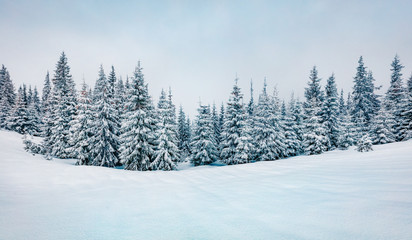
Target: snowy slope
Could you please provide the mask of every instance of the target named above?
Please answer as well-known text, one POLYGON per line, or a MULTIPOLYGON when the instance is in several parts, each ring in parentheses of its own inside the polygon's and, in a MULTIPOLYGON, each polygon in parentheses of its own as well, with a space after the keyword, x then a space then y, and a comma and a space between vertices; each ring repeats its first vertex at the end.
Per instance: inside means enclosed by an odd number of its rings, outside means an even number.
POLYGON ((267 239, 412 239, 412 141, 379 146, 375 146, 375 151, 368 153, 358 153, 353 150, 331 152, 318 156, 302 156, 279 161, 220 167, 200 167, 171 172, 135 172, 97 167, 74 166, 71 160, 48 161, 24 152, 20 135, 10 132, 0 131, 0 239, 32 239, 64 239, 267 239))

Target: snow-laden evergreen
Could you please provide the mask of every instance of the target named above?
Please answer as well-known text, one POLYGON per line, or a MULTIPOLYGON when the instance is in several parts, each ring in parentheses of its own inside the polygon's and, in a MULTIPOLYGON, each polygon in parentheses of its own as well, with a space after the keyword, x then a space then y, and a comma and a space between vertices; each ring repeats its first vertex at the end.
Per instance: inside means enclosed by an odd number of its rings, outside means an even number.
POLYGON ((180 158, 179 150, 177 145, 178 143, 176 128, 174 119, 175 115, 173 112, 175 111, 174 106, 172 102, 170 90, 168 98, 167 97, 165 91, 162 89, 158 104, 158 114, 160 123, 157 135, 158 139, 158 144, 156 152, 156 157, 150 165, 150 170, 163 170, 168 171, 176 169, 176 164, 180 158))
POLYGON ((295 100, 293 94, 289 103, 289 111, 291 123, 285 124, 290 126, 294 132, 297 140, 295 144, 295 148, 296 152, 297 155, 302 153, 303 151, 303 146, 304 124, 304 114, 302 106, 302 104, 299 100, 295 100))
POLYGON ((322 124, 326 131, 326 135, 329 141, 328 150, 332 150, 338 147, 338 140, 340 133, 339 110, 338 96, 336 84, 334 75, 332 73, 332 76, 328 78, 327 83, 325 87, 325 99, 323 103, 321 116, 322 118, 322 124))
POLYGON ((187 121, 189 120, 184 113, 182 105, 180 105, 178 117, 178 147, 183 157, 186 157, 190 152, 190 123, 187 121))
POLYGON ((347 112, 340 114, 339 119, 341 126, 340 130, 340 134, 338 138, 338 148, 342 150, 346 150, 347 149, 351 146, 355 144, 355 136, 356 134, 355 129, 350 116, 347 112))
POLYGON ((326 130, 322 124, 321 116, 320 118, 319 114, 321 111, 320 107, 315 106, 315 107, 307 109, 307 112, 305 124, 305 132, 303 138, 304 151, 306 155, 320 154, 326 151, 329 145, 329 141, 326 135, 326 130))
MULTIPOLYGON (((302 149, 301 141, 298 138, 296 130, 297 130, 297 123, 294 121, 295 119, 291 112, 287 110, 285 102, 282 103, 281 114, 281 120, 285 137, 285 144, 286 146, 285 151, 283 155, 286 157, 295 156, 301 153, 302 149)), ((294 109, 295 107, 295 101, 292 96, 292 101, 291 105, 294 105, 289 107, 289 109, 294 109)))
POLYGON ((114 94, 116 109, 118 113, 118 116, 122 116, 124 114, 124 110, 126 99, 126 92, 124 84, 122 79, 120 75, 119 77, 116 83, 115 82, 115 87, 114 94))
POLYGON ((339 99, 339 116, 344 115, 342 114, 347 114, 347 109, 344 98, 344 92, 342 88, 341 91, 339 99))
POLYGON ((273 100, 267 93, 267 89, 266 78, 264 84, 264 86, 261 95, 260 93, 258 104, 256 108, 256 113, 254 126, 253 131, 253 136, 255 140, 256 146, 256 161, 264 161, 275 160, 280 158, 284 156, 285 148, 286 148, 285 141, 285 137, 281 128, 279 124, 280 120, 278 115, 279 114, 275 112, 273 100))
POLYGON ((27 92, 26 85, 22 84, 24 85, 19 87, 16 102, 13 108, 11 115, 6 119, 7 125, 7 129, 23 134, 30 134, 32 129, 33 129, 31 124, 29 121, 28 103, 27 96, 27 92))
POLYGON ((95 102, 94 103, 94 112, 95 118, 92 124, 92 133, 93 135, 90 147, 93 152, 91 164, 95 166, 115 167, 119 161, 119 121, 115 107, 114 90, 115 75, 113 67, 110 75, 111 79, 106 78, 102 65, 101 67, 100 65, 99 76, 96 82, 96 86, 98 86, 99 91, 94 93, 95 102))
POLYGON ((48 70, 44 81, 44 83, 42 93, 41 104, 42 102, 42 112, 43 112, 47 111, 52 89, 50 79, 49 73, 48 70))
POLYGON ((322 110, 322 103, 324 98, 324 94, 322 90, 321 91, 320 80, 316 67, 313 67, 310 74, 310 81, 308 82, 308 86, 305 90, 305 95, 306 99, 305 104, 305 108, 306 118, 304 124, 304 129, 303 142, 304 150, 305 154, 309 155, 316 154, 320 154, 327 150, 330 144, 325 127, 322 123, 322 116, 321 118, 322 110))
POLYGON ((402 76, 403 75, 401 72, 404 67, 400 62, 398 55, 396 55, 391 65, 391 76, 390 85, 388 89, 386 94, 385 103, 384 103, 386 108, 393 116, 397 120, 392 127, 392 131, 397 141, 400 141, 406 138, 406 132, 402 125, 402 121, 404 116, 402 113, 403 112, 402 108, 406 100, 406 89, 404 88, 402 76))
POLYGON ((214 142, 215 140, 217 147, 218 145, 220 150, 222 136, 221 138, 223 129, 221 127, 219 123, 219 115, 217 111, 216 106, 217 105, 213 104, 212 109, 211 116, 213 128, 214 142))
POLYGON ((195 166, 204 165, 210 164, 218 160, 218 153, 216 144, 214 140, 213 133, 213 126, 211 118, 210 105, 202 105, 200 104, 196 121, 191 142, 191 152, 190 159, 191 163, 195 166))
POLYGON ((251 152, 252 148, 250 132, 247 128, 248 128, 246 120, 247 114, 245 107, 243 103, 243 96, 237 84, 237 78, 236 82, 231 93, 227 106, 225 114, 225 120, 223 129, 222 133, 221 154, 221 158, 224 163, 230 165, 246 163, 250 161, 251 157, 251 152))
POLYGON ((41 114, 42 118, 42 127, 41 131, 43 137, 47 137, 50 136, 51 132, 51 128, 53 123, 51 118, 52 116, 52 99, 53 101, 52 94, 52 88, 49 75, 49 72, 47 72, 44 82, 44 84, 42 92, 42 100, 41 102, 42 106, 42 110, 41 114))
POLYGON ((379 102, 377 96, 374 92, 375 89, 374 84, 374 80, 371 72, 367 72, 363 61, 363 57, 361 56, 358 61, 358 65, 356 74, 354 78, 354 85, 352 94, 352 98, 353 102, 348 104, 351 114, 353 123, 355 124, 356 130, 359 133, 355 140, 357 140, 368 131, 371 122, 374 116, 379 109, 379 102))
POLYGON ((95 120, 95 116, 92 101, 89 95, 87 84, 83 82, 81 90, 79 95, 78 106, 78 111, 76 116, 70 123, 70 135, 71 133, 70 142, 71 147, 70 150, 75 153, 73 154, 77 160, 76 165, 91 165, 91 161, 93 156, 92 153, 93 151, 91 142, 93 141, 94 137, 92 131, 92 127, 95 120))
POLYGON ((3 64, 0 70, 0 128, 7 128, 7 120, 11 115, 12 114, 16 99, 16 95, 15 91, 14 86, 10 77, 10 75, 7 69, 3 64))
POLYGON ((393 115, 387 111, 384 107, 382 107, 374 118, 372 122, 370 132, 371 140, 373 144, 383 144, 390 143, 395 141, 395 137, 393 133, 392 134, 392 129, 396 121, 393 119, 393 115))
POLYGON ((401 120, 400 118, 401 123, 399 125, 401 126, 402 132, 403 137, 402 140, 407 140, 412 139, 412 73, 411 75, 407 82, 406 92, 404 100, 402 103, 401 112, 401 120))
POLYGON ((368 152, 373 150, 372 146, 372 142, 368 133, 367 133, 362 136, 361 137, 358 141, 356 146, 357 146, 356 150, 360 152, 368 152))
POLYGON ((68 158, 73 156, 71 152, 67 150, 70 148, 69 139, 69 133, 70 123, 76 115, 76 100, 75 85, 70 72, 70 68, 68 65, 67 58, 64 52, 61 55, 56 67, 53 80, 53 87, 50 105, 51 109, 50 116, 45 124, 48 129, 44 132, 49 132, 44 141, 44 143, 49 155, 60 158, 68 158))
POLYGON ((144 76, 139 62, 131 79, 129 93, 130 95, 126 104, 126 112, 123 118, 121 129, 120 143, 121 159, 123 165, 126 170, 134 170, 145 171, 150 169, 150 165, 155 156, 156 147, 155 122, 153 109, 147 86, 144 80, 144 76))
POLYGON ((255 106, 256 108, 253 95, 254 95, 253 83, 251 79, 250 86, 250 98, 249 102, 247 106, 247 114, 248 112, 249 116, 253 116, 255 112, 255 106))
POLYGON ((37 89, 36 86, 32 92, 30 86, 29 91, 27 103, 28 121, 30 126, 29 133, 30 135, 39 136, 41 135, 42 127, 42 122, 41 118, 42 118, 41 108, 41 104, 37 89))

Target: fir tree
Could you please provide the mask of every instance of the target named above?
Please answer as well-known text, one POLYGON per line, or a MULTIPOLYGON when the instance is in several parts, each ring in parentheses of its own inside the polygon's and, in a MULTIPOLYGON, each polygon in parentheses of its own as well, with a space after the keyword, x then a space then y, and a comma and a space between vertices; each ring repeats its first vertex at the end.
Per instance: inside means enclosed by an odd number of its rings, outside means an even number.
POLYGON ((326 130, 321 123, 321 118, 317 114, 321 111, 320 107, 316 107, 311 108, 307 108, 307 112, 305 124, 305 133, 303 137, 304 138, 303 142, 304 150, 307 155, 320 154, 326 151, 329 144, 328 138, 326 136, 326 130))
POLYGON ((191 163, 195 166, 212 164, 214 162, 218 159, 216 142, 215 144, 213 134, 213 128, 210 113, 210 106, 200 105, 198 109, 198 114, 191 143, 191 154, 190 159, 191 163))
POLYGON ((250 161, 250 151, 252 148, 250 145, 250 137, 246 132, 247 125, 246 124, 246 114, 245 108, 242 101, 243 97, 237 84, 237 78, 236 83, 233 88, 229 101, 227 105, 225 119, 224 127, 222 133, 222 145, 221 158, 224 163, 229 165, 246 163, 250 161), (248 143, 244 141, 248 141, 248 143))
POLYGON ((118 115, 121 116, 124 114, 124 107, 126 100, 126 91, 124 86, 123 81, 121 77, 120 76, 117 82, 116 81, 115 90, 115 102, 116 108, 118 112, 118 115))
POLYGON ((314 107, 321 107, 323 101, 323 97, 324 93, 321 89, 320 83, 321 79, 318 76, 318 72, 316 66, 314 66, 310 73, 310 79, 308 83, 308 87, 306 88, 305 89, 305 97, 307 100, 304 104, 305 112, 310 111, 312 111, 310 109, 314 107))
POLYGON ((117 80, 115 72, 114 66, 111 66, 111 70, 107 78, 107 87, 108 92, 112 97, 113 100, 115 95, 116 82, 117 80))
POLYGON ((298 141, 296 150, 297 149, 298 150, 297 154, 299 154, 303 152, 303 144, 302 146, 304 131, 304 117, 305 119, 304 113, 302 108, 302 104, 299 100, 295 101, 294 96, 292 95, 289 108, 290 110, 290 117, 292 121, 292 128, 295 133, 296 137, 298 141))
MULTIPOLYGON (((119 161, 118 153, 119 145, 118 134, 119 136, 119 121, 116 112, 114 102, 114 83, 110 82, 106 77, 102 66, 100 66, 99 76, 96 82, 96 86, 99 86, 99 92, 94 92, 94 96, 96 100, 94 108, 96 118, 93 122, 92 130, 93 136, 91 147, 93 152, 93 156, 91 164, 95 166, 115 167, 115 166, 119 161)), ((114 70, 113 67, 111 77, 115 79, 114 70)))
MULTIPOLYGON (((223 102, 222 101, 219 115, 219 121, 218 119, 219 126, 219 130, 220 128, 222 132, 224 127, 224 122, 225 110, 223 102)), ((220 136, 220 138, 219 142, 223 141, 222 140, 222 136, 220 136)), ((218 144, 220 150, 220 143, 219 145, 218 144)))
MULTIPOLYGON (((284 130, 285 139, 285 144, 286 146, 284 155, 285 157, 294 156, 298 155, 301 152, 302 148, 300 140, 299 140, 295 131, 296 129, 296 124, 294 120, 293 115, 289 112, 287 111, 285 102, 283 102, 282 107, 281 115, 281 119, 284 130)), ((294 109, 295 107, 293 96, 292 97, 289 109, 294 109)))
POLYGON ((338 138, 340 134, 339 110, 337 90, 334 75, 333 75, 327 80, 327 84, 325 88, 325 94, 326 92, 325 100, 322 107, 322 122, 324 127, 326 131, 326 135, 329 140, 329 145, 327 149, 332 150, 338 147, 338 138))
POLYGON ((395 136, 396 141, 402 141, 406 136, 406 132, 402 125, 403 116, 402 112, 402 107, 404 106, 405 98, 405 89, 403 85, 402 75, 401 71, 404 66, 400 62, 399 57, 396 55, 391 65, 391 70, 392 72, 391 77, 390 86, 386 94, 385 104, 386 110, 388 110, 393 116, 397 120, 393 126, 393 133, 395 136))
POLYGON ((152 103, 149 95, 147 86, 144 80, 144 76, 139 61, 132 78, 132 82, 130 86, 128 101, 126 107, 126 112, 123 118, 121 130, 121 156, 120 154, 122 162, 126 170, 134 170, 145 171, 150 169, 150 165, 153 159, 154 159, 156 147, 155 122, 152 111, 154 111, 151 105, 152 103))
POLYGON ((170 122, 169 122, 176 130, 176 108, 174 104, 173 105, 172 96, 172 91, 170 87, 169 86, 168 97, 168 109, 170 122))
POLYGON ((373 150, 372 146, 372 142, 368 134, 364 134, 359 140, 357 144, 357 148, 356 150, 360 152, 366 152, 371 151, 373 150))
POLYGON ((390 143, 395 141, 395 137, 392 132, 392 128, 395 123, 395 122, 391 114, 387 112, 386 108, 381 108, 378 113, 373 120, 373 124, 371 124, 371 128, 370 132, 371 140, 373 144, 383 144, 390 143))
POLYGON ((92 153, 93 149, 91 148, 91 144, 93 139, 92 128, 92 124, 95 120, 95 115, 92 108, 92 102, 90 98, 87 85, 83 82, 78 102, 78 113, 74 119, 70 123, 70 143, 71 147, 70 150, 74 152, 74 156, 77 160, 76 165, 91 165, 92 153))
POLYGON ((156 157, 150 166, 150 170, 163 170, 167 171, 174 170, 176 167, 175 163, 179 161, 180 156, 178 147, 177 146, 178 141, 174 118, 174 106, 172 102, 171 92, 169 89, 169 95, 166 100, 166 94, 162 88, 162 90, 158 104, 158 109, 160 121, 160 126, 158 135, 159 141, 156 153, 156 157))
POLYGON ((41 131, 43 137, 49 137, 51 133, 51 129, 53 125, 52 114, 52 105, 53 101, 51 84, 50 81, 49 76, 49 72, 47 72, 44 82, 44 84, 42 94, 42 109, 41 113, 42 119, 42 127, 41 131))
POLYGON ((43 89, 42 94, 42 111, 43 113, 49 110, 49 105, 48 107, 50 97, 51 95, 51 85, 49 76, 49 72, 47 71, 46 77, 45 77, 43 89))
POLYGON ((412 73, 411 75, 407 82, 407 85, 405 97, 401 108, 401 117, 400 121, 401 121, 400 125, 402 130, 402 140, 408 140, 412 138, 412 73))
POLYGON ((217 146, 220 146, 221 142, 221 134, 223 129, 220 127, 219 120, 219 116, 217 112, 216 106, 217 105, 213 104, 212 109, 212 117, 211 115, 213 128, 214 139, 216 143, 217 146))
POLYGON ((70 146, 69 141, 69 134, 70 123, 75 116, 76 112, 76 100, 75 85, 72 79, 66 56, 63 51, 57 64, 53 80, 53 89, 50 103, 51 109, 50 117, 45 124, 48 129, 44 132, 48 133, 44 141, 44 143, 49 155, 61 158, 67 158, 72 157, 72 153, 69 150, 70 146))
MULTIPOLYGON (((377 100, 377 96, 374 92, 375 88, 373 82, 374 80, 371 72, 367 73, 364 63, 361 55, 358 62, 357 72, 354 78, 354 84, 352 98, 353 96, 353 102, 351 108, 351 112, 352 120, 360 136, 364 135, 368 131, 372 119, 378 110, 379 108, 379 101, 377 100)), ((359 137, 356 138, 359 139, 359 137)))
POLYGON ((0 128, 7 128, 7 119, 11 116, 16 100, 16 96, 14 86, 10 77, 10 75, 7 69, 3 64, 0 70, 0 128))
POLYGON ((27 100, 27 93, 26 86, 24 85, 20 87, 19 86, 18 92, 17 99, 11 115, 6 121, 7 123, 7 128, 13 131, 15 131, 21 134, 30 134, 30 132, 32 128, 30 123, 29 120, 28 105, 27 100))
MULTIPOLYGON (((30 127, 29 134, 37 136, 41 135, 42 124, 41 117, 41 106, 40 97, 39 99, 37 88, 34 88, 34 91, 30 94, 31 96, 28 100, 28 107, 27 105, 28 116, 29 120, 28 120, 30 127)), ((32 90, 28 91, 31 92, 31 91, 32 90)))
POLYGON ((189 131, 190 125, 187 121, 182 105, 180 105, 178 119, 178 147, 184 157, 188 155, 190 151, 190 140, 189 131))
POLYGON ((305 95, 306 99, 305 103, 305 108, 306 118, 304 126, 303 144, 304 148, 304 152, 309 155, 322 153, 327 150, 329 144, 329 140, 326 135, 326 130, 322 123, 321 112, 322 114, 321 108, 324 97, 324 94, 321 89, 320 82, 320 78, 318 78, 318 72, 315 66, 311 71, 310 77, 310 81, 308 82, 308 86, 305 90, 305 95))
POLYGON ((191 151, 191 146, 190 148, 192 136, 192 126, 189 116, 187 116, 186 121, 185 130, 187 138, 187 144, 186 148, 188 153, 192 152, 191 151))
POLYGON ((247 111, 249 115, 249 116, 253 116, 255 111, 255 106, 253 94, 253 83, 251 79, 250 86, 250 99, 249 103, 247 107, 247 111))
POLYGON ((344 92, 342 88, 341 91, 339 101, 339 116, 347 114, 347 106, 346 108, 344 97, 344 92))
POLYGON ((352 122, 350 117, 348 113, 344 113, 339 116, 339 121, 341 124, 340 134, 338 138, 338 148, 342 150, 346 150, 347 149, 355 143, 355 138, 354 140, 355 134, 355 130, 352 122))
POLYGON ((274 110, 274 105, 272 99, 268 95, 266 89, 266 80, 265 78, 264 87, 262 93, 260 94, 258 104, 256 110, 255 125, 253 131, 253 136, 255 139, 256 145, 258 148, 256 152, 256 159, 259 161, 264 161, 275 160, 281 158, 284 154, 286 146, 285 145, 285 137, 282 130, 279 125, 279 120, 274 110))

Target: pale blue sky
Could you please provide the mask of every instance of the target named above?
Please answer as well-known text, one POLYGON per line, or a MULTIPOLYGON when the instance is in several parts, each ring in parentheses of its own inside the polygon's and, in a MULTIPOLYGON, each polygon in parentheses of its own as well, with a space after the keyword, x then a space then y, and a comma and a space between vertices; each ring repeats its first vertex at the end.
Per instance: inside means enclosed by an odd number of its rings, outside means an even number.
POLYGON ((339 87, 347 91, 351 89, 358 58, 363 54, 366 65, 374 72, 377 83, 387 87, 390 75, 390 64, 395 54, 399 54, 401 61, 405 66, 404 77, 409 77, 412 70, 412 13, 412 1, 14 1, 0 1, 0 63, 7 66, 16 85, 23 83, 37 85, 41 90, 46 70, 53 71, 61 51, 66 51, 74 79, 78 85, 84 76, 87 83, 94 85, 100 63, 108 71, 110 66, 114 65, 119 76, 131 75, 138 60, 142 61, 150 92, 156 101, 162 87, 172 87, 176 106, 182 104, 193 117, 200 97, 203 103, 226 102, 236 73, 245 96, 249 100, 249 81, 253 78, 256 98, 262 87, 265 75, 271 90, 276 85, 281 97, 288 99, 293 89, 298 96, 303 97, 303 90, 308 80, 309 70, 316 64, 323 82, 334 72, 339 87))

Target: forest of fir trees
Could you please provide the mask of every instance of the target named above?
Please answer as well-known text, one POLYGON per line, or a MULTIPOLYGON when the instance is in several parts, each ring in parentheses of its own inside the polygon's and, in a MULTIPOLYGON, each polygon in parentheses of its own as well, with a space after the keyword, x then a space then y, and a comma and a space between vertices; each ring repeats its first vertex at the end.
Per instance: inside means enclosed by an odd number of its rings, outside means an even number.
POLYGON ((220 106, 204 104, 199 104, 197 116, 192 123, 181 105, 176 110, 171 89, 162 90, 156 105, 151 96, 139 61, 132 75, 124 81, 116 75, 115 68, 111 67, 107 75, 102 65, 98 70, 98 76, 93 89, 83 82, 78 92, 71 74, 66 55, 62 53, 52 75, 46 74, 41 96, 36 88, 23 84, 16 91, 7 68, 3 65, 0 70, 0 128, 17 132, 22 134, 42 137, 42 144, 33 143, 29 137, 24 137, 25 149, 34 154, 43 154, 47 159, 58 158, 75 158, 77 165, 88 165, 120 168, 139 171, 156 170, 176 170, 179 162, 189 161, 195 166, 211 164, 217 161, 229 165, 249 163, 259 161, 270 161, 304 154, 313 155, 337 149, 347 149, 354 145, 358 151, 371 151, 373 145, 412 139, 412 75, 404 82, 402 71, 404 67, 396 55, 390 67, 391 75, 389 87, 384 95, 377 95, 373 74, 365 65, 362 56, 358 61, 352 91, 345 95, 343 90, 338 91, 334 74, 327 78, 325 87, 321 85, 317 67, 311 69, 303 101, 292 96, 287 102, 279 98, 277 90, 268 90, 266 80, 256 100, 252 83, 250 87, 250 98, 246 100, 236 78, 227 102, 220 106))

